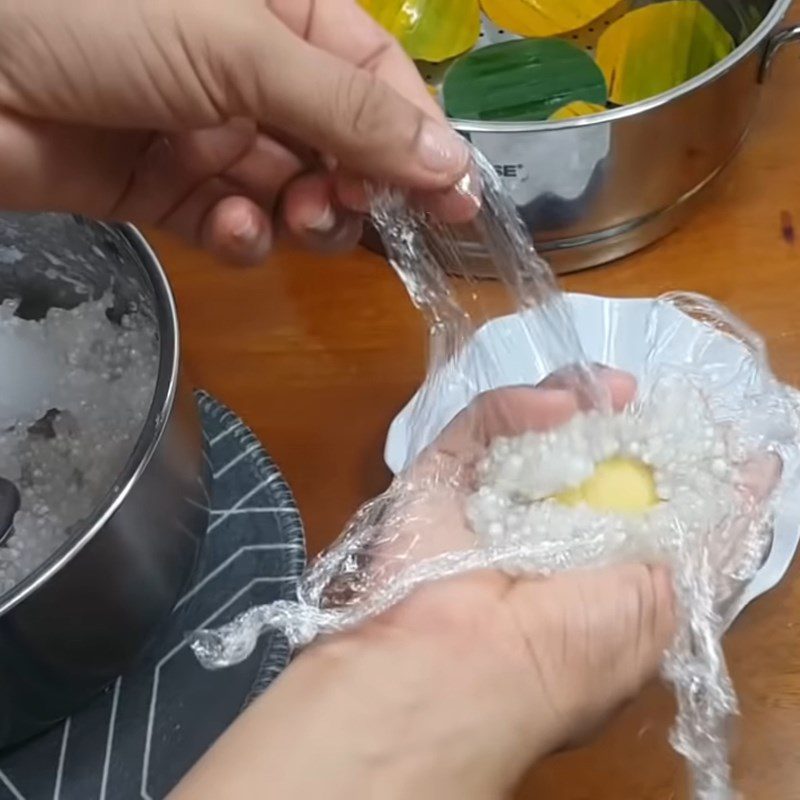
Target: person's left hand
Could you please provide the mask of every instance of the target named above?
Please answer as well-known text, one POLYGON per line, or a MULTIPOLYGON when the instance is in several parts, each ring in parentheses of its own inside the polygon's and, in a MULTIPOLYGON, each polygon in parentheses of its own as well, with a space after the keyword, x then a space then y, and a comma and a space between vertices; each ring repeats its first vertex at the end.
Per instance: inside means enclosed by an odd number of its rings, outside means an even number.
POLYGON ((447 219, 474 212, 452 188, 468 168, 468 151, 429 94, 415 66, 392 37, 353 0, 128 0, 111 4, 105 0, 4 0, 0 5, 0 207, 10 210, 58 210, 167 228, 227 259, 247 264, 263 260, 279 235, 288 232, 310 247, 333 251, 353 246, 359 238, 364 178, 424 193, 428 206, 447 219))

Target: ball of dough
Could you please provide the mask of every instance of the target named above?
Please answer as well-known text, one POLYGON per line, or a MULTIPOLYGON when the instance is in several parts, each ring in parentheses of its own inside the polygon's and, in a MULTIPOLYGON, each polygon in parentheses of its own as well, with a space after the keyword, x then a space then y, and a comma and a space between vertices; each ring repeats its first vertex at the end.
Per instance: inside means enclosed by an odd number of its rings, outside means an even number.
POLYGON ((640 461, 628 458, 612 458, 598 464, 592 476, 579 486, 556 495, 556 500, 564 505, 573 506, 584 504, 596 510, 623 513, 644 513, 659 503, 653 472, 649 466, 640 461))

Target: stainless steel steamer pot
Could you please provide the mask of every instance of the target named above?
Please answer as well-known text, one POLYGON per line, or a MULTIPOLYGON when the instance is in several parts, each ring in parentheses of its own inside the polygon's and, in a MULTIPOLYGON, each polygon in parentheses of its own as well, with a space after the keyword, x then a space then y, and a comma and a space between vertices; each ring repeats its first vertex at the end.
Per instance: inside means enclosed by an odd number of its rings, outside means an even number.
MULTIPOLYGON (((601 264, 640 249, 675 229, 690 214, 697 199, 735 154, 748 131, 772 59, 783 45, 800 39, 800 27, 780 27, 793 0, 750 0, 745 8, 744 0, 704 0, 705 4, 724 22, 739 43, 735 51, 712 69, 672 91, 637 104, 563 122, 525 123, 491 123, 451 120, 453 126, 480 149, 496 167, 532 233, 538 249, 561 274, 601 264), (745 27, 744 12, 762 22, 745 27)), ((465 273, 495 276, 480 246, 465 237, 461 243, 465 273)), ((483 43, 514 38, 484 26, 483 43)), ((374 235, 369 235, 367 246, 375 247, 374 235)))
POLYGON ((202 431, 195 403, 180 369, 178 324, 172 292, 158 260, 141 235, 130 226, 107 226, 64 215, 1 215, 0 226, 0 299, 19 298, 24 315, 41 316, 50 306, 71 307, 88 298, 76 292, 76 285, 88 287, 94 298, 112 290, 115 312, 123 312, 134 304, 156 319, 160 346, 160 362, 154 398, 143 430, 125 469, 95 514, 75 530, 67 543, 23 582, 0 598, 0 746, 4 747, 33 735, 73 712, 133 663, 171 611, 192 574, 207 522, 202 431), (13 247, 13 258, 4 257, 13 247))

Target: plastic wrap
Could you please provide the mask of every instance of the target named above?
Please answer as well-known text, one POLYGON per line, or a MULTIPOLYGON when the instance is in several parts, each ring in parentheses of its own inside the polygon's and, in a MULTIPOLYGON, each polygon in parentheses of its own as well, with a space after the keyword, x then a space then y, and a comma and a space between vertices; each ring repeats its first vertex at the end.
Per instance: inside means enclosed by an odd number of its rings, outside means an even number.
POLYGON ((219 630, 199 632, 193 646, 202 663, 213 669, 238 663, 251 654, 258 636, 268 629, 282 630, 293 647, 302 647, 320 635, 349 629, 391 608, 424 583, 485 568, 544 575, 572 568, 638 561, 672 564, 679 609, 679 634, 664 661, 664 674, 675 687, 679 707, 672 743, 691 763, 697 798, 722 798, 730 795, 727 720, 737 707, 721 648, 722 634, 743 592, 769 552, 774 509, 797 488, 798 421, 794 394, 772 376, 759 338, 709 299, 673 294, 654 302, 646 323, 636 397, 620 399, 605 371, 585 358, 568 304, 547 265, 537 256, 524 227, 492 168, 475 152, 482 197, 473 238, 483 243, 496 266, 498 281, 480 284, 447 276, 460 261, 456 231, 417 209, 399 192, 380 191, 372 200, 372 216, 394 267, 429 327, 429 360, 425 382, 405 413, 405 459, 389 489, 359 510, 338 540, 312 563, 300 583, 297 600, 253 608, 219 630), (598 501, 602 472, 627 473, 628 490, 598 501), (691 318, 693 330, 688 346, 676 350, 669 345, 679 334, 676 318, 691 318), (552 392, 543 394, 529 385, 532 365, 552 392), (561 398, 557 407, 537 400, 545 396, 561 398))

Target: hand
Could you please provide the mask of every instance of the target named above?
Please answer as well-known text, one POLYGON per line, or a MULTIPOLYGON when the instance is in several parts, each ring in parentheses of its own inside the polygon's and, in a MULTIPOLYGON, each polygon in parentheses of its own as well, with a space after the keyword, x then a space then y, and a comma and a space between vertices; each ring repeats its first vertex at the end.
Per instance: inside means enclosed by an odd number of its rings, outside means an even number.
POLYGON ((165 227, 230 259, 248 263, 264 258, 282 228, 324 250, 354 245, 360 233, 360 221, 344 207, 363 207, 360 178, 365 177, 427 192, 434 209, 457 218, 470 210, 451 188, 467 167, 467 149, 443 118, 414 67, 394 40, 352 0, 125 0, 113 4, 102 0, 0 0, 0 165, 1 207, 19 210, 62 210, 165 227))
MULTIPOLYGON (((222 739, 177 792, 176 798, 214 797, 224 785, 228 800, 258 797, 258 787, 285 798, 310 797, 321 791, 328 798, 498 798, 506 795, 533 761, 552 751, 579 741, 655 673, 673 634, 674 616, 670 577, 664 568, 634 565, 602 570, 565 573, 550 578, 514 577, 490 570, 424 586, 395 608, 353 632, 330 637, 307 649, 280 679, 222 739), (229 775, 246 776, 231 790, 229 775), (289 743, 303 754, 294 756, 289 743)), ((416 466, 408 480, 424 482, 431 471, 451 462, 469 468, 493 436, 555 426, 568 420, 579 409, 575 395, 552 380, 539 389, 517 388, 486 394, 455 420, 416 466)), ((408 512, 405 528, 394 532, 370 565, 373 570, 396 570, 399 564, 469 547, 471 536, 456 492, 427 490, 408 512)), ((615 408, 620 409, 634 397, 634 381, 621 373, 604 373, 615 408)))
MULTIPOLYGON (((415 695, 405 703, 416 715, 399 752, 422 751, 417 739, 427 737, 440 775, 453 771, 442 783, 455 786, 484 786, 478 797, 496 797, 511 789, 532 762, 552 751, 582 742, 620 705, 637 694, 644 682, 655 675, 676 627, 669 570, 661 566, 629 565, 609 569, 566 572, 549 577, 513 577, 496 571, 474 574, 424 586, 401 604, 352 635, 363 649, 383 647, 391 651, 391 674, 361 675, 369 697, 384 694, 387 704, 399 685, 415 695)), ((464 515, 463 492, 473 488, 473 469, 494 437, 548 429, 565 423, 579 410, 579 401, 562 376, 554 375, 538 388, 510 388, 483 395, 445 429, 431 449, 422 455, 410 472, 410 508, 400 512, 410 530, 398 532, 373 568, 387 571, 425 559, 472 548, 475 538, 464 515)), ((622 410, 635 396, 635 381, 625 374, 604 369, 602 373, 615 410, 622 410)))

